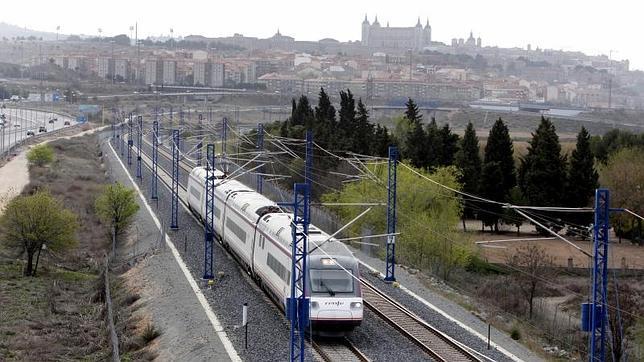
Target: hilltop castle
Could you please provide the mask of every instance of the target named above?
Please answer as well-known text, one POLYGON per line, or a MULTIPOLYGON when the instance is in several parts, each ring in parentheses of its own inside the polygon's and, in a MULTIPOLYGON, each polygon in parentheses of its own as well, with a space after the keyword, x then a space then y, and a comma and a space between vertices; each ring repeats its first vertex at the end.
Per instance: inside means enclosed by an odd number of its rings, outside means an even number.
POLYGON ((374 48, 385 48, 412 49, 416 51, 420 51, 425 47, 430 45, 431 41, 431 27, 428 20, 424 28, 420 21, 420 16, 415 27, 390 27, 388 22, 386 27, 381 27, 376 16, 373 24, 370 24, 366 14, 362 26, 362 45, 374 48))

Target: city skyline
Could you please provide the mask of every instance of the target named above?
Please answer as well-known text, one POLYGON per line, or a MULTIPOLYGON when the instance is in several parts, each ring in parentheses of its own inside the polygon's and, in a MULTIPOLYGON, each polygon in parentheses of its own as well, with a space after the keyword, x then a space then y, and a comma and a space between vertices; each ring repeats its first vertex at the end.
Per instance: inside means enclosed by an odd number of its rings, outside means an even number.
POLYGON ((482 4, 459 0, 446 3, 420 3, 412 1, 400 1, 393 4, 382 1, 363 3, 346 3, 330 1, 315 9, 316 16, 311 16, 311 10, 291 0, 271 3, 246 0, 233 3, 204 4, 194 0, 185 0, 180 7, 170 9, 158 6, 150 1, 130 2, 115 0, 107 6, 98 5, 91 8, 97 13, 72 11, 82 3, 69 0, 47 3, 28 0, 5 4, 0 21, 36 30, 55 33, 59 25, 61 34, 99 35, 98 28, 102 29, 102 35, 130 34, 130 27, 138 22, 139 38, 162 35, 174 36, 201 35, 209 37, 231 36, 236 33, 263 38, 271 37, 277 30, 298 40, 315 40, 333 38, 340 41, 361 40, 360 22, 366 14, 371 22, 377 14, 383 27, 389 22, 391 26, 414 26, 419 16, 424 25, 427 19, 432 27, 432 40, 449 43, 452 38, 466 38, 471 31, 484 38, 484 46, 514 47, 525 48, 529 44, 534 48, 574 51, 581 51, 588 54, 610 54, 614 60, 629 59, 633 69, 644 70, 644 50, 639 48, 639 36, 632 29, 637 11, 621 11, 641 6, 622 1, 612 2, 610 7, 598 7, 599 1, 583 2, 579 1, 563 2, 545 0, 540 5, 528 9, 512 6, 511 2, 499 0, 482 4), (32 10, 37 7, 40 11, 35 14, 32 10), (169 19, 167 14, 173 14, 174 19, 169 19))

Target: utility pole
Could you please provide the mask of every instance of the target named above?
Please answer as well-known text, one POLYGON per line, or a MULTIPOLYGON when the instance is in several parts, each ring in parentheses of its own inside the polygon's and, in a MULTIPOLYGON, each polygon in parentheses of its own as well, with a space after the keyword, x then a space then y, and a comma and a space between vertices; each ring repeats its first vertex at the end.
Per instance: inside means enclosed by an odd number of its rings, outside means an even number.
POLYGON ((172 188, 171 211, 171 223, 170 228, 175 230, 178 229, 178 187, 179 179, 178 181, 179 173, 179 150, 178 146, 180 141, 179 130, 174 129, 172 135, 173 142, 172 149, 172 188))
POLYGON ((592 299, 590 321, 589 350, 589 362, 605 361, 606 345, 606 329, 608 298, 607 294, 608 274, 608 264, 609 226, 610 200, 608 189, 597 189, 595 193, 594 238, 593 275, 592 280, 592 299))
POLYGON ((208 144, 207 147, 206 173, 205 184, 205 209, 204 236, 205 247, 204 248, 204 270, 203 279, 208 280, 213 279, 213 252, 214 230, 214 189, 215 185, 214 168, 214 144, 208 144))
POLYGON ((388 185, 387 190, 388 194, 387 201, 387 227, 386 256, 386 270, 385 281, 391 282, 395 281, 395 242, 396 222, 396 199, 397 177, 397 167, 398 151, 396 146, 389 146, 388 175, 388 185))
POLYGON ((310 194, 309 185, 305 183, 296 183, 294 186, 294 203, 282 203, 282 205, 294 208, 293 221, 291 225, 292 239, 291 248, 292 258, 290 292, 290 296, 287 300, 287 314, 291 324, 290 333, 290 361, 299 361, 303 362, 305 357, 305 349, 306 329, 309 324, 309 318, 308 313, 310 308, 309 304, 311 299, 307 297, 307 285, 305 279, 308 274, 307 257, 308 259, 308 236, 310 220, 310 194))
MULTIPOLYGON (((264 128, 262 123, 259 123, 257 127, 257 149, 259 153, 263 152, 264 134, 264 128)), ((262 194, 263 190, 263 179, 262 175, 263 171, 263 166, 260 166, 257 175, 257 192, 261 194, 262 194)), ((260 159, 261 161, 261 156, 260 159)))

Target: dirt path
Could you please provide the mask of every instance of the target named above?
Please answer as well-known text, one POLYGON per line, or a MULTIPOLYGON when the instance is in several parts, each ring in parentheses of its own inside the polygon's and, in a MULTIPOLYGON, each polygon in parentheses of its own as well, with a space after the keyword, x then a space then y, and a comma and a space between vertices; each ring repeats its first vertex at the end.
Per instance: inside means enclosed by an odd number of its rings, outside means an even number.
POLYGON ((24 188, 29 182, 28 164, 25 151, 20 152, 20 153, 0 168, 0 213, 1 215, 6 204, 12 199, 21 193, 24 188))
MULTIPOLYGON (((0 167, 0 216, 6 204, 12 199, 20 194, 24 188, 28 185, 30 180, 29 175, 28 162, 26 156, 29 149, 34 146, 30 146, 22 149, 19 153, 4 165, 0 167)), ((60 139, 69 139, 94 133, 107 127, 101 127, 83 131, 77 133, 72 135, 62 136, 46 140, 38 144, 48 143, 60 139)))

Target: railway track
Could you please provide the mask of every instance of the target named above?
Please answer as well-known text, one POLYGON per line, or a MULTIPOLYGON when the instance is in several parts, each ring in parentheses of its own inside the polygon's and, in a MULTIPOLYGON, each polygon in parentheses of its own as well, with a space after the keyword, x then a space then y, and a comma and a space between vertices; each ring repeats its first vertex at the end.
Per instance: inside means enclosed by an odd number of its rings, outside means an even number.
POLYGON ((355 347, 350 341, 345 338, 341 339, 322 339, 313 342, 313 346, 320 356, 323 361, 328 362, 370 362, 371 360, 355 347))
POLYGON ((431 326, 399 303, 379 290, 364 278, 361 278, 364 304, 383 319, 416 344, 433 358, 438 361, 452 362, 459 361, 482 361, 476 355, 460 345, 451 338, 442 332, 431 326))
MULTIPOLYGON (((469 361, 482 361, 477 356, 442 332, 433 327, 402 305, 378 289, 365 278, 361 278, 364 304, 384 320, 417 345, 434 359, 438 361, 450 362, 469 361)), ((323 361, 331 362, 360 361, 371 361, 346 339, 332 340, 322 339, 314 342, 313 346, 323 361)), ((169 187, 171 178, 169 172, 159 166, 159 179, 169 187)), ((142 160, 149 168, 152 160, 146 151, 142 148, 142 160)), ((179 197, 181 202, 185 204, 185 186, 180 184, 179 197)), ((159 147, 159 154, 163 157, 171 159, 172 155, 159 147)), ((189 173, 190 166, 182 159, 179 164, 189 173)))

